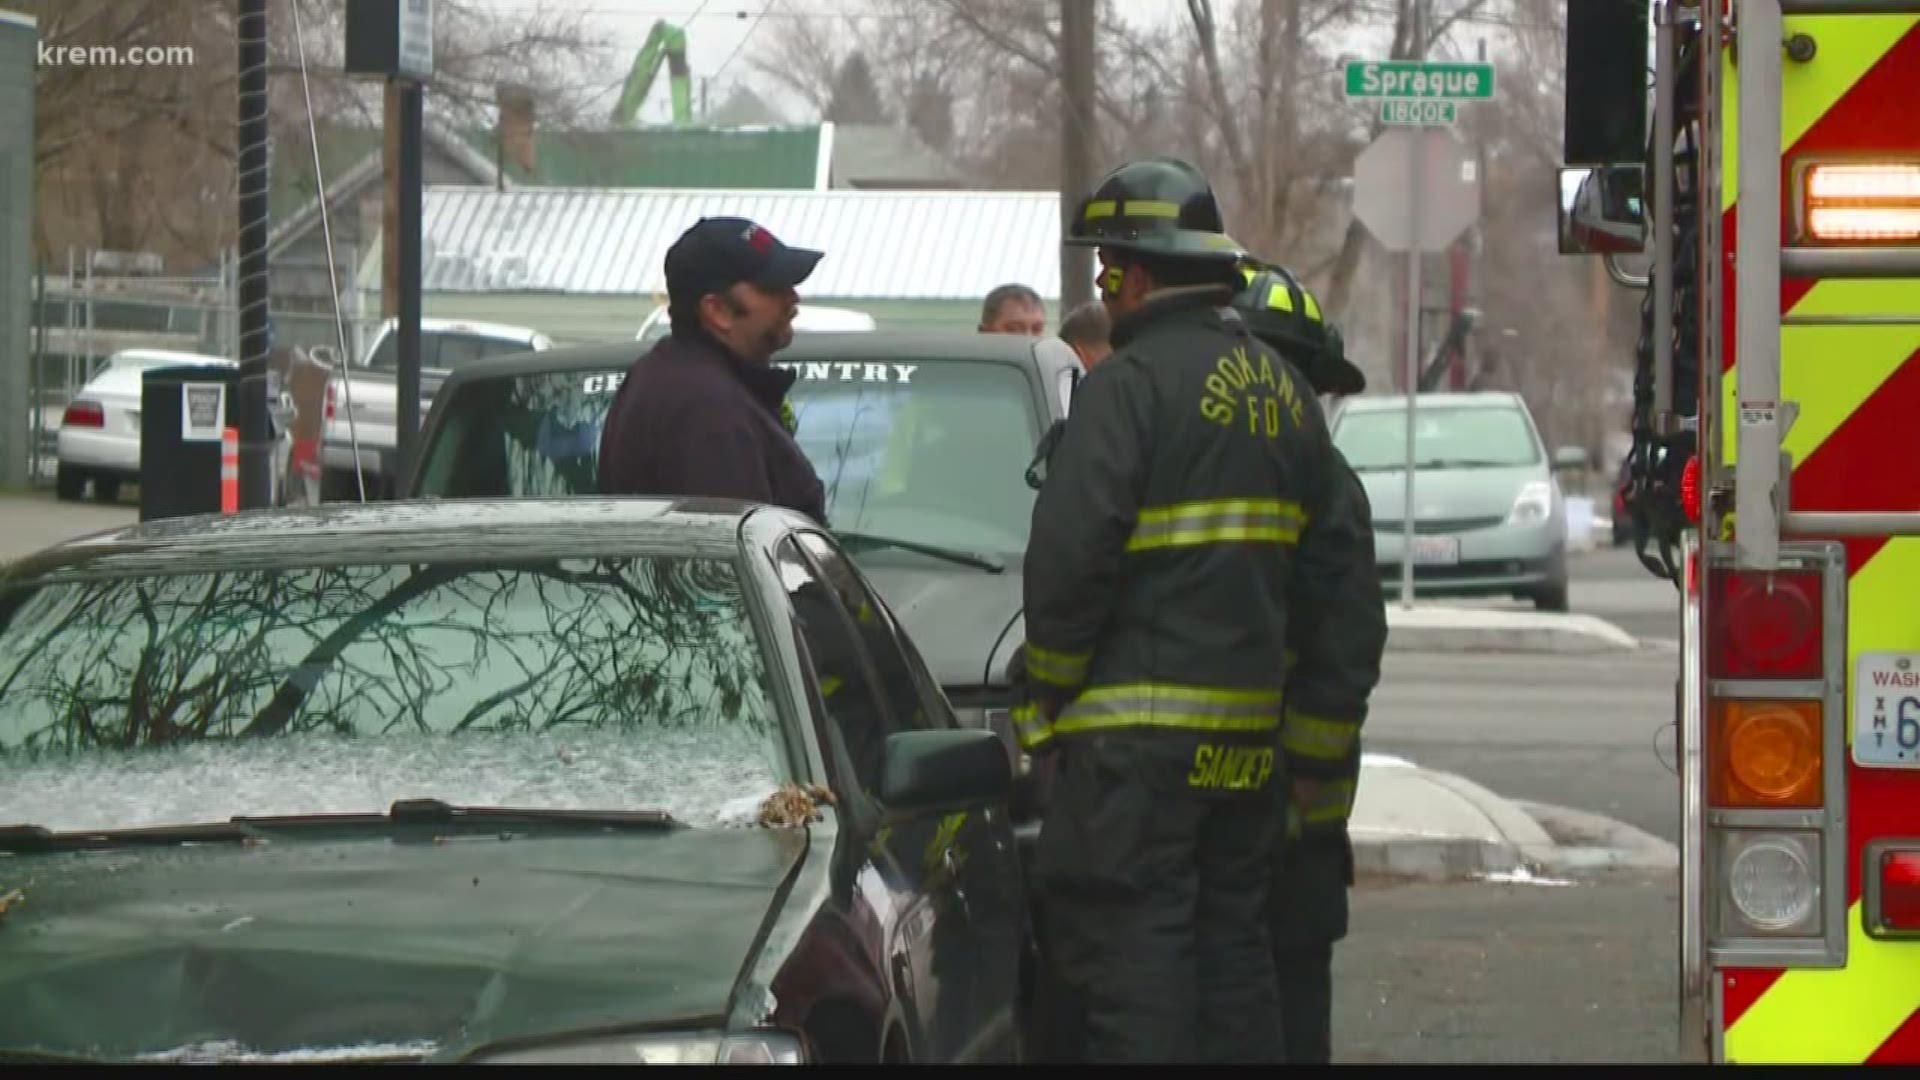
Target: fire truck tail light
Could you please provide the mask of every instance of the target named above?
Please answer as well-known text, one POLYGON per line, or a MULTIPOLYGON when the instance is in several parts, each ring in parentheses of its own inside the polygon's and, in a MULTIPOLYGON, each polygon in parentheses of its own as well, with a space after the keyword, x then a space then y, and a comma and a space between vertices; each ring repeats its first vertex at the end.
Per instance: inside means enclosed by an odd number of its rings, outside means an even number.
POLYGON ((1820 934, 1822 842, 1818 832, 1735 829, 1723 834, 1720 855, 1726 902, 1720 906, 1720 933, 1733 937, 1769 936, 1814 937, 1820 934))
POLYGON ((1707 675, 1714 679, 1752 679, 1815 680, 1822 677, 1823 631, 1823 581, 1819 571, 1745 572, 1714 570, 1714 590, 1719 599, 1708 635, 1707 675))
POLYGON ((1709 804, 1718 809, 1820 809, 1824 800, 1822 703, 1812 700, 1717 700, 1713 703, 1708 741, 1709 804))
POLYGON ((1865 914, 1867 927, 1870 931, 1901 936, 1920 936, 1920 841, 1914 841, 1892 850, 1882 849, 1872 855, 1865 870, 1869 875, 1878 874, 1877 894, 1871 887, 1869 909, 1865 914))
POLYGON ((1680 484, 1680 500, 1682 510, 1689 522, 1695 525, 1700 524, 1702 504, 1700 489, 1700 464, 1698 455, 1689 458, 1683 469, 1680 484))
POLYGON ((1920 242, 1920 162, 1881 162, 1875 163, 1818 164, 1806 167, 1801 179, 1805 234, 1811 241, 1826 243, 1892 244, 1920 242))

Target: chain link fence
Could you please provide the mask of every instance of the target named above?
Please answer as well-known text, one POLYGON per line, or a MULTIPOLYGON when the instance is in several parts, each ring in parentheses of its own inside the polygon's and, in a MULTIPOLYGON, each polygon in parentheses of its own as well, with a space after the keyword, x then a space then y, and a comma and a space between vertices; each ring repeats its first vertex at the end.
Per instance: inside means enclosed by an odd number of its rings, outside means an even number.
MULTIPOLYGON (((238 354, 238 329, 231 264, 214 276, 169 277, 152 274, 100 271, 103 253, 75 252, 58 266, 40 265, 34 281, 30 331, 29 474, 35 487, 52 487, 56 473, 58 433, 66 407, 117 352, 139 349, 232 358, 238 354)), ((340 325, 332 312, 271 309, 269 315, 274 357, 284 357, 291 347, 339 352, 340 325)), ((349 350, 356 355, 361 342, 370 339, 374 325, 364 320, 343 317, 349 350)))

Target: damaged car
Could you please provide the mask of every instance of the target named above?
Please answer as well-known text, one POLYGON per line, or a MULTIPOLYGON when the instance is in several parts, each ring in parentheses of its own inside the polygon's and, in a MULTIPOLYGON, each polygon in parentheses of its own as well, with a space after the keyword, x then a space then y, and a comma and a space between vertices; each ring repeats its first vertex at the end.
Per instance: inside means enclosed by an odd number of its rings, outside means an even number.
POLYGON ((833 538, 787 510, 712 500, 579 499, 382 502, 154 521, 57 545, 0 573, 0 1061, 414 1061, 556 1063, 757 1063, 1014 1061, 1023 891, 1007 806, 1012 770, 994 735, 960 725, 912 643, 833 538))

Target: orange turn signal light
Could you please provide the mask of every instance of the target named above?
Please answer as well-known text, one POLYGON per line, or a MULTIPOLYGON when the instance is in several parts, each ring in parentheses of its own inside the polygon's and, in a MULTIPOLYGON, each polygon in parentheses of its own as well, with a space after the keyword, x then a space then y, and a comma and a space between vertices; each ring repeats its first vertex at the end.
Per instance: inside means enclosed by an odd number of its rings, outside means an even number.
POLYGON ((1817 700, 1719 700, 1713 701, 1708 745, 1709 799, 1712 806, 1723 809, 1819 809, 1823 803, 1823 707, 1817 700))

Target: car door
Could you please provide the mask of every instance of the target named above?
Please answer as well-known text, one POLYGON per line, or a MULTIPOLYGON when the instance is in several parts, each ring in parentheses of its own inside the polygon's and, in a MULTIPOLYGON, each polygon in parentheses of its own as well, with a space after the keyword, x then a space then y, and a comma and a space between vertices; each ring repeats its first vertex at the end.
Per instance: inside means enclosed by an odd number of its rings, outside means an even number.
POLYGON ((827 758, 847 762, 847 771, 835 770, 833 786, 837 799, 876 811, 847 815, 849 831, 873 821, 870 831, 854 838, 886 896, 872 905, 883 921, 887 975, 893 995, 899 1002, 917 1060, 955 1061, 964 1048, 971 1009, 964 905, 928 870, 926 854, 938 851, 939 817, 885 821, 878 813, 877 796, 887 737, 906 728, 906 720, 891 708, 858 626, 861 603, 803 552, 797 538, 790 535, 774 549, 778 572, 786 587, 827 716, 821 731, 827 758))
MULTIPOLYGON (((960 963, 946 974, 964 979, 966 1006, 964 1016, 942 1015, 939 1022, 956 1022, 957 1059, 1010 1057, 1013 1046, 1024 913, 1019 861, 1006 805, 972 805, 941 816, 922 846, 901 856, 917 858, 923 887, 933 906, 946 915, 935 935, 949 951, 957 941, 960 963)), ((853 562, 824 534, 803 531, 796 537, 824 578, 834 583, 878 676, 876 687, 901 730, 957 728, 950 703, 889 608, 853 562)))

